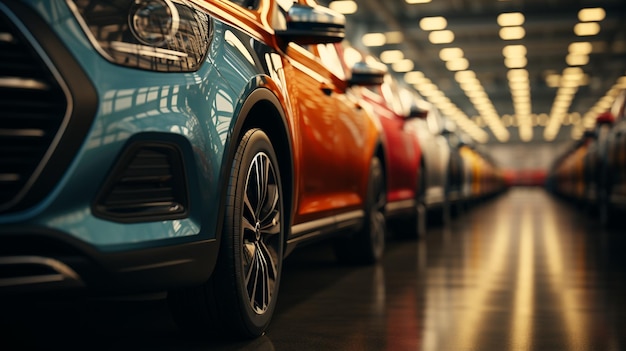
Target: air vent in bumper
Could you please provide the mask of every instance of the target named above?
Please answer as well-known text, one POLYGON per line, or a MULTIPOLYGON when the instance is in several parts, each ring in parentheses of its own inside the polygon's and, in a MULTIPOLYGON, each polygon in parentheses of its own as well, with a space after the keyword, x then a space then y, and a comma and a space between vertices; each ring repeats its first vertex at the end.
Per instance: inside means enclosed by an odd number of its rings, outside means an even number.
POLYGON ((122 222, 136 222, 178 219, 187 217, 188 207, 188 200, 187 187, 182 156, 181 152, 175 144, 151 142, 137 142, 126 148, 114 169, 107 179, 93 207, 94 215, 110 220, 122 222))

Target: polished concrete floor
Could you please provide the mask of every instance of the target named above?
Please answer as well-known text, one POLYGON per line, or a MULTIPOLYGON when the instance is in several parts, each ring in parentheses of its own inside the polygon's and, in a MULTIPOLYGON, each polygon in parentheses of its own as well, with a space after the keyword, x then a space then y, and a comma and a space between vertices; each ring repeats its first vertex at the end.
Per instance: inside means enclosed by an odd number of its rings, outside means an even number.
POLYGON ((413 241, 390 239, 383 264, 372 267, 353 267, 337 265, 329 246, 323 243, 296 250, 286 261, 277 310, 268 334, 253 341, 225 342, 188 340, 173 324, 163 300, 144 301, 39 303, 11 308, 10 313, 0 313, 0 350, 51 349, 75 348, 86 350, 459 350, 626 350, 626 231, 622 229, 601 230, 592 216, 586 215, 571 204, 553 198, 540 189, 517 188, 461 214, 446 225, 430 228, 425 239, 413 241))

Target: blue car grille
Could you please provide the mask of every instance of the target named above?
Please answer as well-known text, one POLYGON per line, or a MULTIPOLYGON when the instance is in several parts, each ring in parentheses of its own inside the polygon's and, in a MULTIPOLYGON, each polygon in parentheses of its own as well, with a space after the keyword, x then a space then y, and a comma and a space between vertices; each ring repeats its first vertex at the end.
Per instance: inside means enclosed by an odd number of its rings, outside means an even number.
POLYGON ((0 11, 0 213, 17 205, 36 181, 55 145, 66 118, 68 103, 63 89, 37 52, 7 17, 0 11))

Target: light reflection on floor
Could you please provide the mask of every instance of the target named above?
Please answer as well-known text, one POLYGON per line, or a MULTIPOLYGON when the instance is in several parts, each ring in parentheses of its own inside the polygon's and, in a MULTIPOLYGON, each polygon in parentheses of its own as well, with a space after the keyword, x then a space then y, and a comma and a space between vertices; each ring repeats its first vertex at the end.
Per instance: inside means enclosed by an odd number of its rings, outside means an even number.
POLYGON ((626 350, 626 233, 599 230, 595 221, 569 204, 552 198, 541 189, 513 189, 497 198, 478 205, 443 227, 431 228, 426 239, 418 241, 390 240, 384 263, 373 267, 341 266, 335 262, 331 248, 325 243, 296 250, 286 261, 277 310, 268 334, 254 341, 224 342, 190 340, 175 328, 163 301, 124 303, 91 303, 68 309, 63 306, 34 311, 17 325, 0 317, 0 330, 11 331, 18 340, 41 339, 42 335, 62 347, 70 345, 60 334, 87 335, 87 340, 75 339, 81 349, 138 350, 464 350, 626 350))

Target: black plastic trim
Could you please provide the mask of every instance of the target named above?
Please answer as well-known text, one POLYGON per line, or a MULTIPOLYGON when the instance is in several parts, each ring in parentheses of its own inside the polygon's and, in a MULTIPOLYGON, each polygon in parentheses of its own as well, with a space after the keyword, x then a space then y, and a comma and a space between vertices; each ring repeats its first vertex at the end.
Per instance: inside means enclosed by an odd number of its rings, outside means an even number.
MULTIPOLYGON (((231 135, 227 143, 227 151, 221 167, 220 182, 221 187, 220 200, 221 205, 225 202, 227 192, 227 188, 230 170, 230 166, 235 155, 237 147, 237 143, 243 134, 249 115, 256 104, 260 102, 267 102, 273 105, 280 116, 282 123, 281 129, 286 133, 289 146, 287 151, 289 155, 290 171, 293 176, 294 173, 293 150, 291 136, 289 132, 287 120, 279 100, 272 91, 266 88, 257 88, 249 94, 235 118, 237 118, 231 135)), ((291 181, 291 188, 287 192, 290 196, 288 207, 291 216, 294 205, 295 182, 291 181)), ((290 237, 291 227, 291 218, 288 218, 288 235, 286 235, 286 239, 290 237)), ((220 212, 218 218, 224 218, 224 206, 220 206, 220 212)), ((217 233, 221 233, 221 222, 220 224, 217 233)), ((278 153, 286 150, 277 150, 278 153)))
POLYGON ((62 78, 72 98, 68 107, 71 111, 68 123, 59 142, 42 171, 35 182, 19 203, 7 210, 13 212, 27 208, 34 205, 49 193, 63 175, 74 158, 95 118, 99 102, 96 91, 87 75, 66 48, 63 43, 48 26, 46 22, 28 6, 12 0, 2 1, 20 20, 22 25, 26 27, 42 49, 62 78))
POLYGON ((187 173, 184 152, 180 147, 185 144, 187 150, 192 148, 183 136, 172 134, 148 132, 133 136, 126 143, 100 189, 92 205, 92 213, 97 217, 112 221, 124 223, 131 223, 182 219, 188 217, 190 205, 187 173), (125 212, 114 211, 107 201, 112 192, 120 183, 126 171, 138 154, 144 150, 157 151, 167 156, 172 174, 172 190, 175 200, 176 208, 170 207, 160 207, 155 204, 151 212, 129 210, 125 212))
MULTIPOLYGON (((142 248, 111 252, 103 251, 59 231, 38 227, 13 226, 0 228, 0 256, 33 255, 52 258, 66 265, 76 272, 84 284, 84 288, 77 286, 67 288, 71 290, 86 290, 89 294, 100 295, 156 292, 177 288, 200 285, 209 278, 214 269, 218 248, 216 240, 199 240, 195 237, 165 239, 157 242, 158 247, 142 248), (53 248, 45 248, 52 243, 53 248)), ((40 285, 25 285, 0 288, 0 295, 19 292, 44 293, 59 287, 40 285)))

